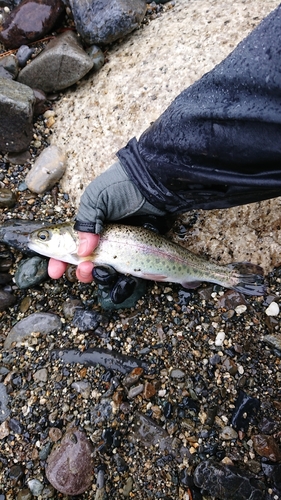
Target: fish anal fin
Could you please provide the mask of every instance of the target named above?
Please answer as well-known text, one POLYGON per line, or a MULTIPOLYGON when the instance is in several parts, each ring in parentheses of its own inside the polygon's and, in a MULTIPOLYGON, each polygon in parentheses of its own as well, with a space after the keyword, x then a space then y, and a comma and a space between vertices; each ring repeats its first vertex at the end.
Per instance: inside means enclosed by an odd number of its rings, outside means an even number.
POLYGON ((201 287, 202 282, 200 281, 188 281, 190 282, 185 282, 181 283, 184 288, 189 289, 195 289, 199 287, 200 285, 201 287))

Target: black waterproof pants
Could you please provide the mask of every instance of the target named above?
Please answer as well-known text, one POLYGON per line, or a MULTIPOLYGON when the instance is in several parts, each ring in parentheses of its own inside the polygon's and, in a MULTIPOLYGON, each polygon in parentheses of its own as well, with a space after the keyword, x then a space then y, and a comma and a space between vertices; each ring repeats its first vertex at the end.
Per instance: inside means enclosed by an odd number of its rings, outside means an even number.
POLYGON ((171 213, 177 213, 198 208, 207 209, 228 207, 281 196, 281 4, 252 31, 225 60, 180 94, 152 126, 145 131, 138 141, 134 138, 117 155, 128 174, 149 202, 158 207, 171 213))

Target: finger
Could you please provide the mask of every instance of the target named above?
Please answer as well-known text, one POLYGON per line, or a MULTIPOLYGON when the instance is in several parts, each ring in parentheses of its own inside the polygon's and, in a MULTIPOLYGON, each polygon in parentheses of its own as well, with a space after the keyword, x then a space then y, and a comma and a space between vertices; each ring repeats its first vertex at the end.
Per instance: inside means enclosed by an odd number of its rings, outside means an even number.
POLYGON ((92 271, 94 266, 93 267, 93 263, 89 261, 85 261, 81 263, 80 263, 76 270, 76 275, 79 281, 83 282, 84 283, 89 283, 93 281, 92 271))
POLYGON ((91 233, 83 232, 78 231, 79 239, 78 256, 86 256, 90 255, 97 246, 99 242, 99 235, 91 233))
POLYGON ((53 279, 57 279, 61 277, 64 273, 66 269, 67 265, 67 263, 51 258, 50 259, 48 265, 48 272, 49 276, 53 279))

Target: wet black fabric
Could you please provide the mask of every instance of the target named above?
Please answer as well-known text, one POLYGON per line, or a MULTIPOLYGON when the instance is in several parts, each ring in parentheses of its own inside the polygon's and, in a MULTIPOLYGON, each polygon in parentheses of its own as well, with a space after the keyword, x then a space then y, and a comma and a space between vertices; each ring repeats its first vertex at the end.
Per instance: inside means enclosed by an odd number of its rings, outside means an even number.
POLYGON ((161 116, 142 135, 138 142, 134 137, 117 155, 129 176, 149 202, 159 208, 172 213, 176 213, 195 208, 207 209, 228 207, 281 196, 281 5, 268 16, 259 25, 249 36, 245 38, 225 60, 178 96, 161 116))

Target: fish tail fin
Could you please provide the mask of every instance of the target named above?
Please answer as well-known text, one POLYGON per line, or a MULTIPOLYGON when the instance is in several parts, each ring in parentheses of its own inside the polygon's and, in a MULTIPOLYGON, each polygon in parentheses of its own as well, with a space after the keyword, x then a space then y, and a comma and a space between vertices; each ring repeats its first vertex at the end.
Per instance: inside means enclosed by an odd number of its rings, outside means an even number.
POLYGON ((232 288, 237 291, 246 295, 261 296, 265 295, 267 286, 264 280, 264 272, 262 267, 258 265, 246 262, 241 263, 228 264, 228 267, 234 271, 233 276, 237 281, 232 288))

